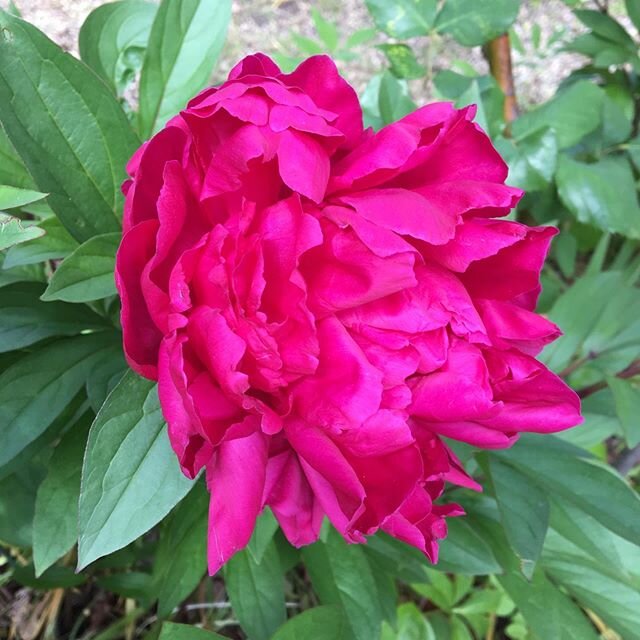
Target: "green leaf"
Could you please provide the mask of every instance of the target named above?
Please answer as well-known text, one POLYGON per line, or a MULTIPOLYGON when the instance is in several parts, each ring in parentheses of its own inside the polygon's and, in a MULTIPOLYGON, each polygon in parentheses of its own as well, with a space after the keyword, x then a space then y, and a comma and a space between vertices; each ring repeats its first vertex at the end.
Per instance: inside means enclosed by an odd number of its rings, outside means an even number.
POLYGON ((3 129, 0 126, 0 184, 9 185, 23 189, 34 190, 35 186, 31 177, 24 166, 22 161, 11 144, 3 129))
POLYGON ((636 29, 640 29, 640 0, 625 0, 625 7, 628 15, 631 20, 636 28, 636 29))
POLYGON ((79 509, 79 535, 78 568, 82 569, 98 558, 125 546, 159 522, 190 490, 194 483, 182 475, 170 444, 159 404, 156 385, 139 377, 130 370, 112 392, 98 414, 91 428, 83 467, 79 509))
POLYGON ((9 138, 30 171, 40 191, 49 193, 48 203, 71 234, 81 242, 95 235, 119 230, 123 202, 120 185, 125 176, 124 167, 139 143, 122 109, 105 84, 76 59, 64 52, 33 26, 6 13, 0 12, 0 28, 4 35, 0 42, 0 119, 9 138))
POLYGON ((437 0, 395 0, 391 2, 387 0, 366 0, 366 4, 378 28, 394 38, 404 39, 427 34, 432 29, 437 10, 437 0))
POLYGON ((268 506, 257 519, 252 536, 247 547, 247 549, 256 563, 260 563, 265 551, 273 538, 275 533, 278 529, 278 522, 268 506))
POLYGON ((114 348, 105 350, 102 356, 96 362, 89 372, 86 383, 86 390, 88 399, 91 407, 97 413, 105 401, 108 395, 121 379, 127 370, 127 366, 122 349, 122 345, 118 344, 114 348))
POLYGON ((146 47, 152 24, 157 8, 155 4, 138 0, 122 0, 100 5, 90 13, 80 29, 79 38, 79 48, 81 59, 106 81, 114 90, 123 88, 123 78, 130 67, 131 52, 140 51, 146 47))
POLYGON ((335 50, 339 42, 339 33, 336 25, 324 18, 320 12, 314 7, 311 10, 312 19, 317 32, 328 51, 331 52, 335 50))
POLYGON ((545 563, 545 567, 552 578, 559 583, 585 607, 593 611, 605 621, 626 640, 635 640, 640 638, 640 589, 636 586, 631 586, 602 573, 597 568, 578 562, 573 558, 563 559, 559 558, 545 563))
POLYGON ((0 375, 0 438, 3 444, 0 450, 0 466, 8 462, 45 431, 83 386, 89 369, 102 349, 113 343, 114 334, 106 332, 60 340, 24 356, 0 375))
POLYGON ((587 10, 579 9, 574 11, 574 15, 595 34, 601 37, 616 43, 622 46, 633 53, 637 51, 637 46, 622 25, 608 14, 597 10, 587 10))
POLYGON ((18 244, 40 237, 45 234, 44 230, 34 225, 29 224, 25 225, 21 219, 6 215, 0 213, 0 250, 4 250, 18 244))
POLYGON ((267 547, 260 563, 256 563, 246 549, 235 554, 224 567, 225 584, 233 610, 247 636, 253 640, 268 640, 286 619, 283 575, 277 550, 272 541, 267 547))
POLYGON ((70 253, 77 247, 77 243, 56 218, 50 218, 38 223, 39 232, 37 236, 17 246, 12 246, 7 252, 3 265, 3 269, 10 269, 14 267, 33 264, 48 260, 53 260, 63 258, 70 253))
POLYGON ((517 17, 520 5, 520 0, 484 0, 480 3, 476 0, 447 0, 438 15, 435 26, 438 32, 450 35, 463 46, 472 46, 481 45, 495 37, 507 32, 517 17))
POLYGON ((382 532, 379 532, 375 535, 370 537, 365 548, 365 553, 377 567, 379 567, 389 574, 400 579, 405 582, 421 582, 424 578, 424 568, 428 562, 423 554, 417 549, 382 532))
POLYGON ((392 44, 386 43, 377 46, 386 56, 390 64, 392 73, 397 77, 403 79, 415 79, 423 77, 426 73, 426 69, 418 62, 413 51, 407 44, 397 43, 392 44))
POLYGON ((408 602, 399 606, 397 612, 396 632, 385 622, 382 635, 381 640, 437 640, 434 630, 423 613, 418 608, 413 602, 408 602))
POLYGON ((574 146, 584 137, 599 128, 602 118, 602 109, 605 93, 592 82, 582 80, 576 82, 556 94, 553 99, 541 106, 520 116, 513 124, 512 128, 514 139, 519 140, 543 128, 550 128, 555 131, 559 150, 574 146))
POLYGON ((32 546, 32 528, 37 487, 44 474, 42 465, 27 459, 14 473, 0 479, 0 539, 3 543, 15 546, 28 547, 32 546))
POLYGON ((149 606, 153 598, 153 583, 152 576, 147 573, 139 571, 128 571, 121 572, 99 577, 96 581, 99 587, 117 594, 123 597, 134 599, 140 601, 143 606, 149 606))
POLYGON ((54 566, 47 570, 43 575, 36 577, 33 564, 29 564, 25 566, 19 566, 14 569, 13 575, 13 579, 20 584, 29 588, 40 591, 56 589, 70 589, 86 582, 87 578, 86 576, 75 574, 71 568, 63 566, 54 566))
POLYGON ((536 571, 531 582, 514 572, 498 577, 498 581, 514 602, 537 637, 542 638, 552 638, 556 640, 598 640, 599 636, 579 608, 570 598, 552 584, 542 571, 536 571))
POLYGON ((416 106, 412 99, 410 98, 406 82, 398 79, 389 71, 385 71, 382 75, 379 83, 378 104, 379 113, 384 124, 388 124, 396 121, 415 110, 416 106))
POLYGON ((559 371, 566 367, 572 359, 585 359, 597 366, 600 371, 613 375, 625 367, 640 354, 640 299, 637 295, 637 289, 627 282, 622 271, 610 271, 582 277, 558 299, 548 314, 550 319, 563 328, 565 334, 553 344, 546 347, 541 356, 542 361, 555 371, 559 371), (590 300, 588 305, 583 304, 583 300, 590 300))
POLYGON ((21 206, 38 201, 44 198, 47 194, 36 191, 18 188, 11 186, 0 184, 0 210, 4 210, 21 207, 21 206))
POLYGON ((549 504, 544 491, 530 482, 528 478, 509 465, 494 457, 488 456, 491 479, 506 536, 520 560, 523 574, 530 579, 536 563, 540 555, 549 523, 549 504))
POLYGON ((553 494, 559 495, 579 507, 612 531, 636 544, 640 544, 640 498, 618 474, 608 466, 595 460, 572 455, 570 450, 563 450, 557 447, 558 440, 547 435, 541 436, 528 435, 521 438, 519 442, 508 452, 495 452, 494 455, 517 467, 528 476, 534 483, 553 494))
POLYGON ((632 448, 640 443, 640 390, 632 382, 613 376, 608 376, 607 382, 613 394, 616 411, 624 433, 628 448, 632 448))
POLYGON ((142 137, 146 138, 163 127, 166 122, 185 106, 186 102, 207 84, 224 42, 231 14, 231 0, 220 0, 213 2, 206 0, 163 0, 158 9, 151 31, 141 73, 140 86, 138 127, 142 137))
POLYGON ((159 600, 158 607, 158 617, 164 618, 170 615, 173 609, 181 603, 197 586, 206 571, 207 557, 207 533, 209 496, 203 481, 196 483, 193 489, 177 507, 163 525, 156 554, 153 574, 155 590, 159 600))
POLYGON ((337 606, 318 606, 306 610, 290 619, 272 636, 271 640, 300 640, 304 639, 323 640, 350 640, 351 636, 343 610, 337 606))
POLYGON ((545 127, 516 140, 501 140, 498 148, 509 164, 508 184, 530 191, 546 189, 552 180, 556 169, 558 150, 558 145, 556 135, 553 129, 545 127))
POLYGON ((172 623, 166 621, 162 626, 158 640, 226 640, 223 636, 200 628, 194 625, 172 623))
POLYGON ((628 160, 624 157, 606 157, 597 162, 590 164, 579 162, 564 154, 560 156, 556 178, 559 196, 565 205, 579 221, 595 226, 606 231, 617 232, 631 238, 640 238, 640 208, 635 188, 635 180, 628 160))
POLYGON ((55 271, 47 289, 41 299, 45 301, 60 300, 77 303, 96 300, 117 294, 114 279, 115 255, 122 236, 120 232, 95 236, 82 244, 61 263, 55 271))
POLYGON ((439 542, 440 549, 438 562, 436 569, 446 572, 473 575, 487 575, 499 571, 500 567, 491 549, 473 526, 473 519, 468 516, 464 518, 452 518, 447 521, 448 529, 447 538, 439 542))
POLYGON ((358 545, 348 545, 337 531, 331 527, 328 532, 326 542, 319 542, 303 548, 302 554, 306 568, 310 575, 314 589, 323 604, 342 605, 353 635, 358 640, 368 640, 379 637, 382 622, 380 612, 379 598, 371 568, 364 552, 358 545))
POLYGON ((38 300, 44 289, 40 283, 23 282, 6 286, 0 290, 0 353, 6 352, 32 345, 48 337, 76 335, 87 330, 105 329, 105 321, 86 307, 57 302, 50 304, 45 304, 38 300))
POLYGON ((66 433, 55 449, 49 463, 47 475, 38 489, 35 506, 33 537, 33 557, 36 576, 39 576, 55 562, 72 548, 77 539, 78 503, 83 456, 89 424, 87 420, 81 420, 66 433))

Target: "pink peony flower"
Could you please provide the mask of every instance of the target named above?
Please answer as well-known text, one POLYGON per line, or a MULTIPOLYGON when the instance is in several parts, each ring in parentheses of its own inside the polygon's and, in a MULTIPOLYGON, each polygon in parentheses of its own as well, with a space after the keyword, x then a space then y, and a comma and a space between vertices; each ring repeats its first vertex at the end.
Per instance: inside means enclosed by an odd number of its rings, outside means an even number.
POLYGON ((560 333, 556 326, 534 313, 541 269, 554 229, 536 228, 498 219, 513 209, 522 192, 504 184, 508 170, 483 131, 473 121, 474 107, 458 110, 446 103, 429 105, 376 133, 364 129, 358 98, 327 57, 313 57, 286 75, 267 57, 259 53, 242 60, 223 85, 205 90, 135 154, 128 167, 123 240, 117 256, 117 284, 121 296, 125 351, 132 369, 157 382, 172 445, 185 474, 193 478, 204 467, 210 492, 209 566, 211 574, 249 541, 258 514, 268 504, 293 546, 315 542, 325 515, 349 542, 361 542, 380 529, 421 549, 434 563, 437 559, 437 541, 446 535, 445 517, 463 514, 460 506, 435 504, 447 481, 477 489, 441 436, 484 448, 509 447, 522 431, 554 432, 580 423, 578 397, 534 356, 560 333))

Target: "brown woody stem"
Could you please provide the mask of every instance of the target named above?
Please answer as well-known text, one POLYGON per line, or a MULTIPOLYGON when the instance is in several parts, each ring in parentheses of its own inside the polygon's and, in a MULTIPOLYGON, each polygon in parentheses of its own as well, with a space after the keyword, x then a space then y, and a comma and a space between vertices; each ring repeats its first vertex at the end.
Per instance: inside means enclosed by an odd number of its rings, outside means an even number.
POLYGON ((490 41, 484 48, 484 53, 489 63, 491 73, 505 96, 504 107, 504 118, 507 125, 507 129, 506 133, 508 134, 510 123, 518 117, 518 108, 516 96, 512 65, 510 38, 506 33, 490 41))

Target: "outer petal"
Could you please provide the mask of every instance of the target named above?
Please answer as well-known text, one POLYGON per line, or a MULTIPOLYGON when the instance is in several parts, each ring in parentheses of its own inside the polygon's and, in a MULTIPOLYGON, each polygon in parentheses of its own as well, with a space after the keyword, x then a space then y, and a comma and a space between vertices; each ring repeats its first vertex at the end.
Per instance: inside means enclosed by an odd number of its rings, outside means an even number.
POLYGON ((208 560, 210 575, 214 575, 225 562, 248 544, 254 528, 256 519, 262 508, 262 499, 265 483, 268 445, 266 437, 259 431, 248 437, 225 441, 219 447, 214 460, 207 468, 207 481, 211 495, 209 514, 208 560))
POLYGON ((116 257, 115 279, 122 303, 121 322, 123 327, 124 351, 130 365, 138 374, 151 379, 157 379, 157 369, 158 351, 162 335, 153 321, 146 303, 141 282, 142 273, 146 265, 153 258, 155 247, 155 237, 158 227, 158 220, 146 220, 129 230, 124 236, 116 257))
POLYGON ((286 85, 298 87, 311 97, 317 105, 336 113, 337 117, 333 124, 337 128, 344 133, 346 145, 350 146, 357 142, 363 133, 362 112, 357 94, 354 90, 339 74, 334 62, 330 57, 322 55, 309 58, 303 62, 290 74, 282 76, 281 79, 286 85))

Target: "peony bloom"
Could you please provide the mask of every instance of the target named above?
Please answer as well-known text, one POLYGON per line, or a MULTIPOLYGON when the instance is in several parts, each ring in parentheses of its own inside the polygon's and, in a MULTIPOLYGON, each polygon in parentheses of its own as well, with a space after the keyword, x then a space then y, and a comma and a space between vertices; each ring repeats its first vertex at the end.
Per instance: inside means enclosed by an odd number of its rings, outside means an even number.
POLYGON ((211 574, 249 541, 258 514, 269 505, 293 546, 315 542, 325 515, 349 542, 361 542, 380 529, 421 549, 434 563, 437 559, 437 541, 446 535, 445 517, 463 514, 459 506, 435 504, 447 482, 478 488, 440 436, 487 448, 509 447, 522 431, 554 432, 580 423, 578 397, 534 356, 560 333, 555 325, 534 313, 542 264, 555 230, 499 220, 516 205, 522 191, 505 185, 507 168, 484 133, 473 121, 474 107, 458 110, 446 103, 429 105, 376 133, 364 129, 358 98, 327 57, 313 57, 286 75, 265 55, 244 58, 222 86, 206 89, 135 154, 128 167, 123 240, 117 256, 117 283, 121 297, 125 352, 133 370, 157 381, 170 439, 184 473, 193 478, 204 467, 210 492, 209 566, 211 574))

